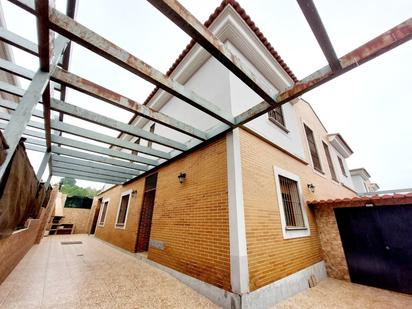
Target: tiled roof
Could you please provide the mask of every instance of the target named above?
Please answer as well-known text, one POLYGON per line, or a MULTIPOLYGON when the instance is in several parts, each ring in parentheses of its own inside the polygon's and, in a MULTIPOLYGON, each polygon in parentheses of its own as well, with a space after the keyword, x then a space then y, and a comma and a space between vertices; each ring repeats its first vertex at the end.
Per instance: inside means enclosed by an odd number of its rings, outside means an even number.
POLYGON ((360 197, 358 196, 351 198, 322 200, 316 201, 318 200, 310 201, 309 200, 308 205, 317 207, 321 206, 336 207, 359 206, 365 206, 365 204, 372 204, 376 206, 393 205, 399 205, 412 204, 412 192, 407 194, 390 194, 382 195, 364 196, 360 197))
MULTIPOLYGON (((237 1, 233 0, 223 0, 221 4, 215 10, 204 24, 208 28, 224 9, 227 5, 231 5, 253 31, 262 43, 275 59, 282 67, 285 71, 291 78, 296 83, 298 79, 276 51, 250 17, 240 5, 237 1)), ((165 75, 170 76, 180 63, 193 47, 196 43, 193 39, 190 42, 178 57, 169 69, 165 75)), ((148 104, 153 97, 160 88, 156 86, 143 103, 144 105, 148 104)), ((129 122, 130 125, 137 116, 136 114, 129 122)))

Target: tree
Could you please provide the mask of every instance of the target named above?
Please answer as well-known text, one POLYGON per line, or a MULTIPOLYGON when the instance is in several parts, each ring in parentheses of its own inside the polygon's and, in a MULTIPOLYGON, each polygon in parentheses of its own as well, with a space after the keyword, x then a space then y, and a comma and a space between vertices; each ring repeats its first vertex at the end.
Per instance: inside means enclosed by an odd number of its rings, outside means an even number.
POLYGON ((65 177, 61 179, 60 184, 61 185, 67 185, 74 186, 76 184, 76 180, 73 178, 69 177, 65 177))
POLYGON ((69 197, 74 196, 88 197, 92 198, 98 194, 99 190, 94 189, 89 187, 85 188, 76 185, 76 180, 72 178, 68 177, 63 177, 65 178, 62 178, 59 184, 59 188, 60 192, 61 192, 68 195, 69 197))

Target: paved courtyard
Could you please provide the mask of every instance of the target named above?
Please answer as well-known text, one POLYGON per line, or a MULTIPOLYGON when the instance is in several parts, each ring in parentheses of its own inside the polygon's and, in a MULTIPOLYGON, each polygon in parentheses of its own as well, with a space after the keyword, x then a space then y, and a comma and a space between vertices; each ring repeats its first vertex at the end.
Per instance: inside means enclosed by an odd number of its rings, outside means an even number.
POLYGON ((399 308, 403 309, 412 308, 412 296, 366 286, 328 278, 319 283, 316 287, 304 291, 272 308, 273 309, 342 309, 346 308, 355 309, 395 309, 399 308))
POLYGON ((43 239, 40 245, 35 245, 28 253, 0 287, 0 308, 23 308, 27 309, 36 308, 146 308, 218 308, 213 303, 166 273, 146 264, 131 255, 111 247, 93 237, 84 235, 69 235, 65 236, 52 236, 43 239), (60 241, 82 241, 82 244, 74 244, 62 245, 60 241))

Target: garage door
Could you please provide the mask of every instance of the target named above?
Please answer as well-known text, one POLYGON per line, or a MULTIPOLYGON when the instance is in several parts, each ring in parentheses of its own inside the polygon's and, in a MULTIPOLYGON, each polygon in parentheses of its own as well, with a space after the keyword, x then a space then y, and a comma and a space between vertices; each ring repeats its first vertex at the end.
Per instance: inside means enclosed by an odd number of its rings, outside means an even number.
POLYGON ((349 208, 338 208, 334 209, 342 242, 348 265, 351 281, 357 283, 412 294, 412 205, 392 206, 363 207, 349 208))

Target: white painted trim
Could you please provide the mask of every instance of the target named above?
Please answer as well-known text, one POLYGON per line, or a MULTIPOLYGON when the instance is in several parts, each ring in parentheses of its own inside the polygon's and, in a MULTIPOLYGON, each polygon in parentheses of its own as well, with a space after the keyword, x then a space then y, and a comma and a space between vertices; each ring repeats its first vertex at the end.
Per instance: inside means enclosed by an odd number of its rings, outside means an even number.
POLYGON ((290 172, 284 170, 278 167, 274 166, 274 173, 278 203, 279 210, 281 221, 283 237, 285 239, 289 239, 301 237, 305 237, 310 236, 310 229, 309 225, 303 197, 302 187, 300 177, 290 172), (286 222, 283 201, 280 187, 279 176, 282 176, 288 178, 297 182, 298 192, 300 200, 302 211, 305 227, 304 229, 294 230, 288 230, 286 227, 286 222))
POLYGON ((114 228, 117 229, 125 229, 126 227, 128 215, 130 204, 132 197, 132 189, 126 191, 121 194, 117 212, 116 219, 114 224, 114 228), (129 195, 128 203, 127 205, 125 218, 124 225, 122 226, 118 226, 118 222, 120 210, 122 200, 123 196, 127 196, 125 195, 129 195))
POLYGON ((240 132, 238 128, 226 135, 227 153, 228 194, 229 214, 230 257, 231 284, 233 293, 243 294, 249 292, 249 278, 248 261, 246 241, 246 234, 244 212, 244 204, 243 191, 242 172, 240 150, 240 132))
POLYGON ((108 209, 110 204, 110 198, 105 198, 107 199, 103 199, 102 202, 100 209, 97 225, 99 227, 104 227, 107 216, 108 209), (105 216, 103 219, 103 221, 101 224, 101 217, 103 213, 104 204, 107 202, 107 206, 105 216))

